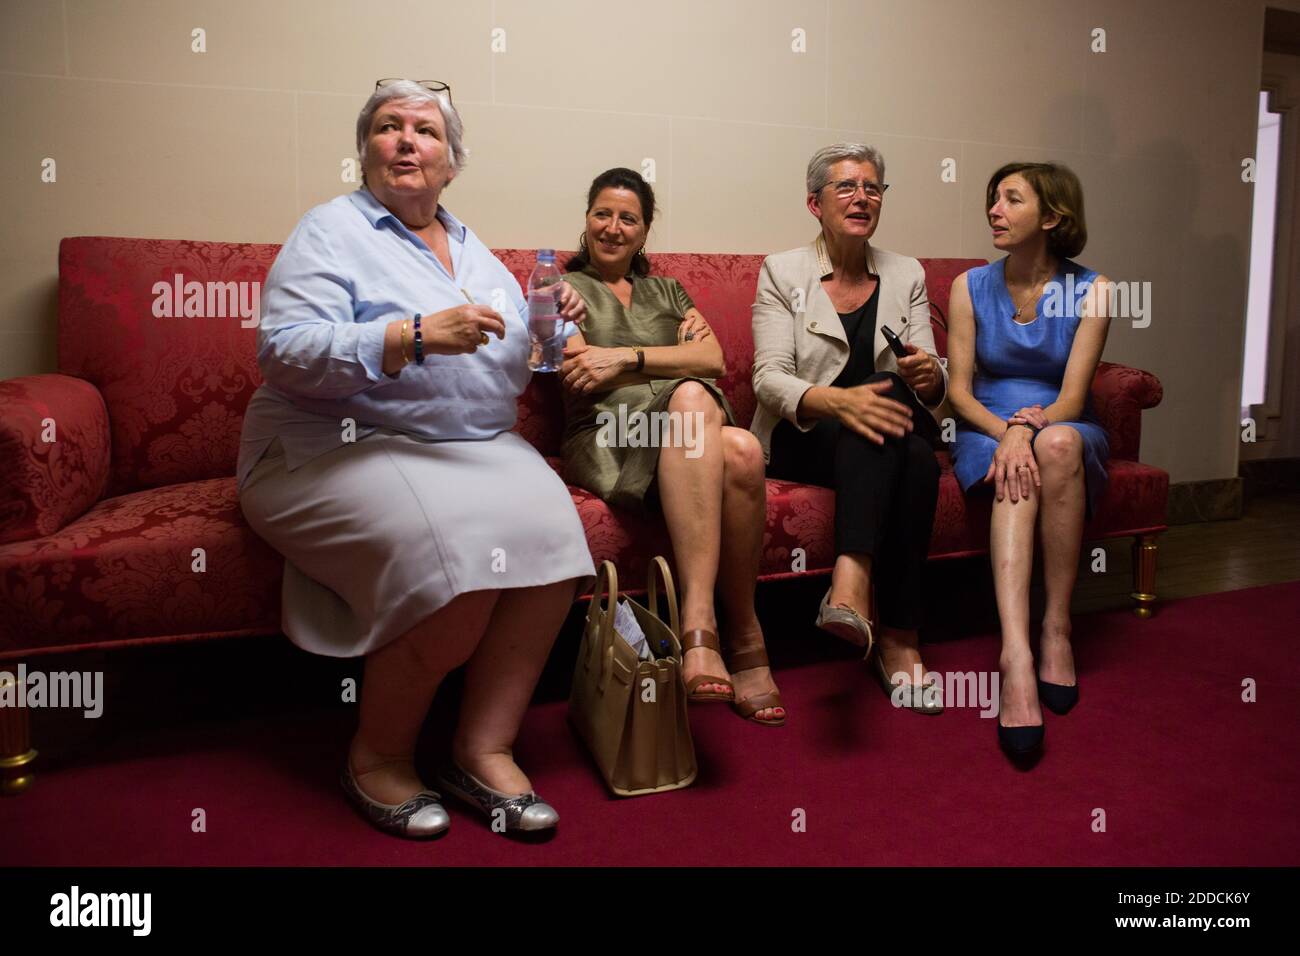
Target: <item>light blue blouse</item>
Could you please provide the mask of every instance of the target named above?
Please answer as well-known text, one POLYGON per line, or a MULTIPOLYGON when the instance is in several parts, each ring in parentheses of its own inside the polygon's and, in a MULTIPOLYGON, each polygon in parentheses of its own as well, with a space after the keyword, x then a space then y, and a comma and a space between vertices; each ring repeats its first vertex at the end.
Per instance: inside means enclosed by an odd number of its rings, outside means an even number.
POLYGON ((258 329, 258 363, 265 382, 253 395, 245 413, 237 472, 239 488, 275 438, 281 439, 289 471, 381 426, 427 439, 486 439, 515 426, 516 400, 530 380, 527 305, 517 280, 475 234, 440 205, 436 214, 447 230, 453 270, 451 274, 427 246, 364 188, 309 210, 285 242, 268 275, 262 297, 262 313, 258 329), (468 355, 427 355, 422 367, 409 362, 396 377, 383 375, 383 336, 389 320, 436 313, 466 302, 463 291, 502 314, 507 333, 468 355))

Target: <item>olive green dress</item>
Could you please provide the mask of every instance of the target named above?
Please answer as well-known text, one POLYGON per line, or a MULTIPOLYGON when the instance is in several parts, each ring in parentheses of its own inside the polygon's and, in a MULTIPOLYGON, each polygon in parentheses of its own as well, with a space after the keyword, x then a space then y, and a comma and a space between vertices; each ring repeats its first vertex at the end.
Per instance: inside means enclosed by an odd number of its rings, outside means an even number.
MULTIPOLYGON (((728 425, 736 423, 731 407, 713 379, 693 378, 654 379, 646 383, 625 385, 600 394, 576 395, 564 389, 566 425, 562 451, 565 481, 588 490, 614 506, 646 511, 656 473, 660 447, 649 444, 630 448, 627 441, 618 441, 618 432, 608 427, 609 418, 597 419, 604 412, 630 422, 638 412, 648 416, 667 411, 672 392, 684 381, 698 381, 714 395, 721 407, 728 425), (598 441, 604 424, 604 441, 598 441)), ((587 345, 602 347, 646 347, 678 345, 678 329, 693 301, 678 281, 669 277, 628 275, 632 285, 631 307, 626 309, 590 264, 584 270, 567 273, 564 279, 584 297, 588 314, 580 327, 587 345)))

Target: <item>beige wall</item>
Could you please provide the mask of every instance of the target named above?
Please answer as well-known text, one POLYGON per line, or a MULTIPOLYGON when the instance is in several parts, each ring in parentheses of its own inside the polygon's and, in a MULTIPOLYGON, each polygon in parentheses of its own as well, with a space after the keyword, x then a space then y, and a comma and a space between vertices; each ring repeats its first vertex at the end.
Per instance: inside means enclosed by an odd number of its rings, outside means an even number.
POLYGON ((1234 475, 1251 188, 1240 181, 1240 161, 1252 153, 1263 18, 1262 0, 871 0, 663 0, 656 2, 498 0, 353 2, 332 0, 2 0, 0 12, 0 177, 6 226, 0 239, 0 378, 54 369, 56 246, 63 236, 90 234, 280 242, 306 208, 353 188, 339 181, 357 110, 379 75, 448 80, 465 122, 471 164, 444 199, 490 246, 572 246, 581 231, 585 187, 602 168, 654 161, 661 211, 650 248, 663 251, 770 252, 811 238, 815 225, 803 206, 803 167, 814 148, 839 139, 867 139, 885 152, 891 184, 877 244, 918 256, 993 256, 982 217, 983 182, 995 166, 1012 159, 1057 158, 1073 165, 1085 183, 1092 240, 1082 260, 1115 278, 1153 283, 1151 327, 1115 322, 1105 357, 1155 371, 1166 384, 1166 402, 1147 416, 1142 456, 1184 481, 1234 475), (1090 52, 1092 28, 1106 29, 1106 53, 1090 52), (190 52, 193 28, 206 30, 207 53, 190 52), (57 161, 57 183, 41 183, 41 162, 57 161), (957 160, 957 183, 941 182, 940 164, 957 160), (504 29, 505 51, 491 51, 493 28, 504 29), (806 53, 791 50, 796 28, 806 34, 806 53))

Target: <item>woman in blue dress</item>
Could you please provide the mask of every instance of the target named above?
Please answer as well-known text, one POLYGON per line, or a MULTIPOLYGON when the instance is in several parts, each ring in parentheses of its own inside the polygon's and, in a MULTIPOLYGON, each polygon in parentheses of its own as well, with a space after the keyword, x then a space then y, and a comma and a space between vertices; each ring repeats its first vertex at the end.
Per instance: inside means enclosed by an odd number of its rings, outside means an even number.
POLYGON ((1086 243, 1082 190, 1076 175, 1060 164, 1014 163, 1000 168, 989 181, 985 206, 994 244, 1006 257, 965 273, 955 281, 951 295, 949 341, 949 398, 961 419, 954 452, 955 473, 964 491, 982 483, 993 486, 990 550, 1001 628, 999 740, 1011 753, 1031 753, 1041 745, 1044 730, 1039 701, 1058 714, 1067 712, 1079 697, 1071 647, 1070 600, 1076 578, 1083 527, 1105 491, 1107 436, 1090 409, 1089 392, 1108 332, 1108 279, 1072 261, 1086 243), (1042 540, 1046 601, 1036 674, 1030 645, 1029 592, 1036 527, 1042 540))

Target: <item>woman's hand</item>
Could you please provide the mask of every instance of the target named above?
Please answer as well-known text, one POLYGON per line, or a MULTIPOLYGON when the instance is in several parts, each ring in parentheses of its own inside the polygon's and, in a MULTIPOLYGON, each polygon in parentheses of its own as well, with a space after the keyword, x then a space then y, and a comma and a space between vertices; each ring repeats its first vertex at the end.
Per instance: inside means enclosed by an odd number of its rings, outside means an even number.
POLYGON ((558 305, 559 311, 566 321, 571 321, 580 324, 586 319, 587 309, 585 301, 579 293, 570 286, 567 282, 561 281, 558 299, 558 305))
POLYGON ((562 383, 565 388, 577 394, 589 394, 599 387, 611 381, 634 364, 633 353, 629 347, 608 348, 585 345, 564 348, 564 359, 560 372, 562 383))
POLYGON ((505 326, 502 317, 493 309, 485 305, 467 303, 422 318, 421 326, 423 349, 426 354, 465 354, 473 352, 484 343, 483 333, 494 333, 499 340, 504 338, 505 326))
POLYGON ((837 418, 847 427, 878 444, 884 444, 884 436, 902 437, 912 430, 911 409, 905 405, 884 395, 894 384, 888 381, 877 381, 858 386, 833 390, 834 395, 833 406, 837 418))
POLYGON ((712 335, 711 329, 698 310, 690 309, 680 324, 678 330, 678 344, 682 344, 688 341, 693 342, 700 342, 712 335))
POLYGON ((1029 497, 1031 489, 1041 487, 1040 476, 1030 440, 1033 435, 1028 428, 1009 426, 1004 433, 983 481, 994 483, 997 501, 1001 501, 1009 495, 1013 503, 1029 497))
POLYGON ((1028 424, 1039 430, 1047 427, 1050 423, 1041 404, 1023 408, 1014 414, 1008 421, 1017 424, 1028 424))
POLYGON ((914 344, 909 343, 904 346, 910 354, 897 360, 899 373, 909 387, 927 402, 936 395, 942 378, 937 359, 914 344))

